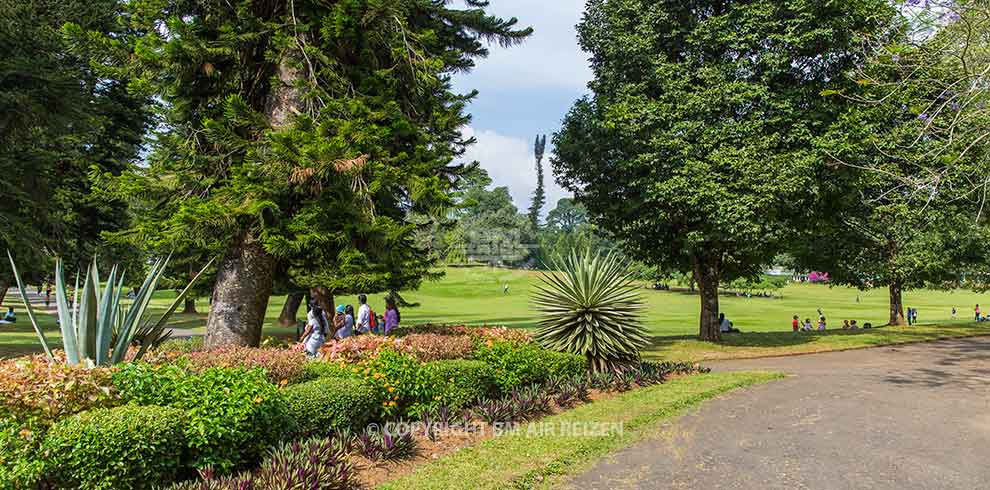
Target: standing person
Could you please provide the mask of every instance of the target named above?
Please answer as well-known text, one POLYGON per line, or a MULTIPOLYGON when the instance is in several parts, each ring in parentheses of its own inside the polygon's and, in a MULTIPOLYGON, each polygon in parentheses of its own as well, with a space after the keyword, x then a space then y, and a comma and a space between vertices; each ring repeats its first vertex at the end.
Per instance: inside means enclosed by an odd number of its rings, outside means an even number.
POLYGON ((980 305, 976 303, 975 310, 975 320, 980 322, 981 318, 981 312, 980 305))
POLYGON ((337 309, 340 318, 338 326, 336 317, 335 320, 335 324, 336 330, 334 336, 337 339, 343 339, 354 335, 354 308, 350 305, 345 306, 340 304, 337 309))
POLYGON ((918 321, 918 309, 913 307, 912 312, 912 323, 913 325, 917 325, 918 321))
POLYGON ((952 307, 951 313, 951 317, 954 321, 957 317, 957 311, 955 307, 952 307))
POLYGON ((822 332, 826 331, 826 318, 823 316, 821 316, 818 323, 818 331, 822 332))
POLYGON ((847 318, 846 320, 843 320, 843 329, 850 329, 850 322, 847 318))
POLYGON ((912 308, 908 307, 906 311, 906 318, 908 326, 912 326, 912 308))
MULTIPOLYGON (((51 287, 52 286, 48 285, 45 291, 45 305, 47 308, 50 304, 51 294, 51 287)), ((978 311, 977 314, 978 316, 978 311)))
POLYGON ((372 322, 371 317, 372 313, 370 307, 367 303, 367 297, 363 294, 358 295, 359 306, 355 328, 358 333, 367 333, 371 330, 372 322))
POLYGON ((310 304, 310 310, 307 315, 307 325, 301 339, 304 349, 309 357, 316 357, 320 348, 326 341, 326 337, 329 331, 329 321, 326 314, 315 300, 310 304))
POLYGON ((503 286, 503 294, 506 295, 508 294, 509 290, 509 285, 506 281, 503 286))
POLYGON ((798 315, 794 315, 792 321, 792 326, 793 332, 797 332, 799 331, 800 323, 798 315))
POLYGON ((400 314, 393 298, 389 297, 386 300, 384 319, 384 332, 386 336, 389 332, 398 327, 400 320, 400 314))

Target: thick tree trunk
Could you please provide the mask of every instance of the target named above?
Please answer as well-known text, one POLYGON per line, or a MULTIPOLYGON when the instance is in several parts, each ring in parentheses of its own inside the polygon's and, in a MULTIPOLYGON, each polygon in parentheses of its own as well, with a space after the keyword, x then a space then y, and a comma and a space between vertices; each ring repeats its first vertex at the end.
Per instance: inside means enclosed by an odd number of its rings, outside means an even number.
POLYGON ((279 324, 283 326, 291 326, 297 324, 297 314, 304 297, 304 293, 300 292, 287 295, 284 305, 279 317, 279 324))
POLYGON ((260 242, 246 232, 233 246, 219 267, 212 297, 213 299, 207 326, 206 349, 231 345, 256 346, 260 343, 261 331, 273 285, 274 258, 265 252, 260 242))
POLYGON ((897 281, 892 281, 889 287, 889 324, 892 325, 900 326, 905 324, 905 319, 902 298, 902 289, 901 284, 897 281))
POLYGON ((719 309, 719 297, 718 293, 719 279, 719 265, 717 257, 704 255, 695 257, 695 277, 698 283, 700 301, 701 305, 699 339, 710 341, 721 341, 720 327, 718 319, 719 309))
POLYGON ((334 294, 324 287, 314 287, 310 289, 310 296, 331 318, 334 311, 334 301, 335 299, 334 294))
POLYGON ((184 314, 194 314, 198 313, 196 309, 196 302, 195 298, 188 297, 188 295, 184 301, 184 308, 182 312, 184 314))

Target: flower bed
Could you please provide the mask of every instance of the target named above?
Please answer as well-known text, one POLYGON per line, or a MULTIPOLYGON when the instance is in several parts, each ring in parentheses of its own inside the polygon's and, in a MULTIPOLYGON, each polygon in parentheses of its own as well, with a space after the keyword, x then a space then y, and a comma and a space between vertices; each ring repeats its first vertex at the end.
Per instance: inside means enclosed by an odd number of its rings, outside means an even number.
MULTIPOLYGON (((430 430, 417 435, 364 432, 366 424, 402 420, 447 426, 454 422, 480 430, 502 423, 530 420, 583 403, 603 392, 620 391, 659 382, 673 372, 694 372, 694 366, 646 363, 620 374, 588 376, 584 357, 544 350, 525 332, 504 328, 449 326, 404 327, 396 337, 365 335, 327 344, 319 361, 285 348, 233 348, 207 352, 183 344, 167 352, 152 352, 147 361, 96 369, 70 368, 39 357, 0 362, 0 488, 148 488, 181 479, 175 488, 242 488, 234 485, 280 481, 286 468, 297 468, 318 488, 352 488, 351 471, 373 475, 391 459, 417 457, 421 445, 438 452, 440 434, 430 430), (333 447, 332 459, 342 462, 327 473, 305 465, 309 457, 326 454, 333 447), (132 443, 102 447, 94 441, 112 439, 109 433, 132 443), (293 445, 292 441, 314 436, 332 438, 293 445), (113 472, 92 472, 94 465, 115 465, 113 472), (135 462, 150 459, 156 463, 140 469, 135 462), (199 472, 199 481, 188 481, 199 472)), ((477 439, 472 435, 455 435, 450 439, 464 444, 477 439)))

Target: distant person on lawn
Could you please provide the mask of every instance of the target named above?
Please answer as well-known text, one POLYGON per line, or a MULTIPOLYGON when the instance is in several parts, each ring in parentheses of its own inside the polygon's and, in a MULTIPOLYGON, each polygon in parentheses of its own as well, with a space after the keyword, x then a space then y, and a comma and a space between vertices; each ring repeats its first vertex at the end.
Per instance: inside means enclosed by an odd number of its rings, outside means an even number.
POLYGON ((818 323, 818 331, 822 332, 826 331, 826 326, 827 326, 826 322, 826 318, 823 316, 821 316, 818 323))
POLYGON ((302 337, 301 341, 308 356, 312 357, 316 357, 321 346, 326 342, 326 338, 329 331, 329 321, 326 314, 315 300, 313 301, 307 316, 307 325, 302 337))
POLYGON ((846 320, 843 320, 843 329, 850 329, 850 322, 847 318, 846 320))
POLYGON ((386 335, 394 329, 398 327, 401 316, 393 298, 391 297, 386 298, 386 302, 384 318, 384 332, 386 335))
POLYGON ((804 331, 811 331, 813 330, 812 323, 810 319, 811 318, 806 318, 802 326, 801 330, 804 331))
POLYGON ((957 317, 957 311, 955 307, 953 307, 951 311, 951 317, 954 321, 957 317))
POLYGON ((370 332, 372 322, 371 317, 372 312, 370 307, 367 303, 367 296, 361 293, 358 297, 359 305, 355 328, 357 332, 362 334, 370 332))
POLYGON ((3 320, 4 323, 15 323, 16 321, 16 316, 13 307, 9 307, 7 313, 4 315, 3 320))
POLYGON ((739 333, 740 330, 733 328, 733 323, 726 318, 724 313, 720 313, 719 317, 720 327, 720 331, 723 333, 739 333))
POLYGON ((800 323, 798 315, 794 315, 792 321, 792 326, 793 332, 798 332, 800 328, 800 323))
POLYGON ((975 309, 975 320, 977 321, 981 321, 981 310, 979 304, 976 304, 975 309))

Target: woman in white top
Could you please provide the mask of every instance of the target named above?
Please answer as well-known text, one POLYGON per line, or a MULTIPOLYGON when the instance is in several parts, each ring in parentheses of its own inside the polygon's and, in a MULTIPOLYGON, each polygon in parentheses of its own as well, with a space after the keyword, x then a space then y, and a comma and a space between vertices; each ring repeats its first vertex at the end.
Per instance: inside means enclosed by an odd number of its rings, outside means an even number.
POLYGON ((315 301, 311 305, 310 310, 307 315, 307 327, 301 339, 305 350, 310 357, 315 357, 319 349, 326 341, 327 335, 329 331, 329 322, 326 314, 315 301))

